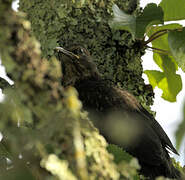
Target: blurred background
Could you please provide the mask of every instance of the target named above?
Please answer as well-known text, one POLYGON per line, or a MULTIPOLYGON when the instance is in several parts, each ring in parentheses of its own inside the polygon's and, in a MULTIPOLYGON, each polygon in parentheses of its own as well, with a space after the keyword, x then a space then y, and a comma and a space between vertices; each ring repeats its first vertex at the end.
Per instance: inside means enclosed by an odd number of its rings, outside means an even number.
MULTIPOLYGON (((175 132, 179 124, 183 119, 183 106, 185 102, 185 90, 184 86, 185 78, 185 73, 183 73, 180 69, 178 72, 181 76, 183 84, 183 88, 182 90, 177 97, 177 102, 171 103, 162 99, 161 96, 162 92, 161 90, 156 88, 154 91, 155 93, 154 105, 152 106, 152 110, 156 112, 156 119, 161 125, 164 129, 172 141, 175 146, 175 132)), ((148 50, 144 56, 142 57, 144 70, 159 70, 158 66, 154 63, 153 58, 153 52, 148 50)), ((181 156, 176 156, 174 157, 177 161, 181 161, 180 162, 183 167, 185 163, 185 139, 184 139, 179 152, 181 156)), ((1 77, 7 80, 12 84, 13 83, 6 75, 4 67, 0 64, 0 77, 1 77)), ((158 0, 142 0, 140 1, 141 7, 145 7, 147 3, 152 3, 152 2, 157 3, 157 4, 161 2, 158 0)), ((18 5, 18 1, 14 1, 13 5, 13 9, 17 11, 18 5)), ((144 74, 143 73, 143 77, 145 80, 146 84, 149 83, 146 75, 144 74)), ((3 95, 1 91, 0 93, 0 101, 4 100, 3 99, 3 95)), ((178 21, 178 23, 183 24, 185 27, 185 21, 178 21)), ((1 137, 2 139, 2 134, 1 137)))

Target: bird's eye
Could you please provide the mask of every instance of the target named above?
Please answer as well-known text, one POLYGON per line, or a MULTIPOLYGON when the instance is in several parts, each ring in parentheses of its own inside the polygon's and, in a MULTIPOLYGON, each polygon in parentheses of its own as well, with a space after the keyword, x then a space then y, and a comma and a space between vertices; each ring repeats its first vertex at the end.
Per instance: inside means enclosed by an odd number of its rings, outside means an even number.
POLYGON ((81 50, 82 49, 74 49, 72 52, 77 55, 80 55, 82 53, 81 50))
POLYGON ((90 56, 90 54, 87 49, 83 48, 85 47, 77 46, 73 46, 75 47, 72 47, 68 50, 70 51, 76 55, 81 56, 90 56))
POLYGON ((85 50, 82 48, 76 48, 78 49, 74 49, 73 52, 74 54, 79 55, 85 55, 85 50))

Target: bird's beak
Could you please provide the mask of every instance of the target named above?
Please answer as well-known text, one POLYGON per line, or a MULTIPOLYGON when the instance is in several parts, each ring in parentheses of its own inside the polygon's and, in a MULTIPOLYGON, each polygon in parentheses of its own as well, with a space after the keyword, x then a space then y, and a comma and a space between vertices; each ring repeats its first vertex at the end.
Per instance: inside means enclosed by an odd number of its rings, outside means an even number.
POLYGON ((59 52, 60 52, 72 58, 75 58, 79 59, 79 56, 61 47, 56 47, 55 49, 59 52))

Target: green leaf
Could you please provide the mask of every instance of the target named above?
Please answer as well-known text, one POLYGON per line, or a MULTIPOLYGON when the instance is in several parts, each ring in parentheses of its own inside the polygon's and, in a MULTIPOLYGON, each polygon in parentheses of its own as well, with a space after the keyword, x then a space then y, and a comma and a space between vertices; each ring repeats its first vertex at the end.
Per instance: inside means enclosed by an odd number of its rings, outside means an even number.
MULTIPOLYGON (((163 50, 165 50, 170 56, 170 48, 168 42, 168 33, 165 34, 152 41, 152 46, 153 48, 157 48, 163 50)), ((148 32, 147 33, 148 37, 151 38, 152 36, 153 35, 158 32, 162 32, 164 30, 169 30, 178 29, 182 27, 180 24, 175 23, 173 24, 166 25, 160 26, 152 26, 148 32)), ((162 70, 163 70, 162 63, 162 59, 156 57, 156 53, 155 52, 153 57, 155 62, 161 69, 162 70)), ((170 59, 171 57, 171 59, 175 65, 176 67, 176 71, 178 68, 178 66, 174 58, 171 53, 170 59)))
MULTIPOLYGON (((173 23, 173 24, 164 25, 160 26, 153 26, 149 28, 151 29, 148 29, 147 36, 150 38, 154 33, 159 32, 165 30, 170 30, 182 28, 182 25, 181 25, 177 23, 173 23)), ((170 51, 170 49, 168 43, 168 33, 165 34, 152 41, 152 47, 157 48, 168 51, 170 51)))
POLYGON ((176 138, 176 146, 178 150, 179 150, 181 143, 185 134, 185 103, 184 101, 183 112, 183 119, 181 123, 179 125, 177 130, 175 134, 176 138))
POLYGON ((113 20, 109 22, 110 27, 114 29, 124 30, 129 31, 134 37, 135 35, 135 33, 136 29, 135 31, 136 25, 135 26, 136 22, 136 18, 132 15, 129 15, 124 12, 121 10, 119 8, 115 3, 112 8, 114 15, 114 16, 113 20))
POLYGON ((147 26, 155 24, 162 24, 163 22, 163 12, 161 7, 158 7, 155 3, 151 3, 147 5, 144 9, 142 14, 136 18, 136 38, 143 38, 144 35, 146 31, 147 26))
POLYGON ((180 75, 176 74, 176 66, 172 59, 171 60, 170 56, 157 54, 158 53, 154 53, 155 61, 158 62, 160 67, 163 72, 158 71, 150 70, 145 71, 145 73, 148 77, 150 83, 153 87, 154 88, 157 86, 159 88, 163 91, 162 96, 162 98, 171 102, 175 102, 177 94, 181 91, 182 87, 182 81, 180 75))
POLYGON ((129 31, 132 35, 133 39, 142 39, 144 36, 147 26, 151 25, 152 24, 156 24, 163 23, 163 12, 161 7, 157 7, 157 5, 153 3, 151 3, 146 6, 140 16, 136 17, 133 15, 129 15, 124 12, 118 8, 118 6, 114 4, 112 9, 113 9, 114 16, 113 20, 109 22, 110 27, 116 29, 129 31))
POLYGON ((133 157, 121 148, 116 145, 112 144, 109 144, 107 148, 108 152, 114 155, 114 160, 117 164, 121 162, 122 161, 130 162, 133 157))
POLYGON ((182 87, 182 85, 181 76, 176 74, 172 74, 172 75, 167 76, 159 82, 158 87, 163 90, 162 98, 171 102, 175 102, 176 100, 176 98, 177 94, 181 91, 182 87))
POLYGON ((165 77, 165 78, 161 80, 158 84, 158 87, 163 90, 163 92, 162 97, 167 100, 175 103, 177 94, 181 91, 182 87, 182 81, 180 75, 176 74, 176 66, 171 56, 163 55, 159 54, 155 54, 154 57, 155 57, 155 61, 160 61, 162 62, 161 67, 164 73, 165 77))
POLYGON ((176 69, 176 65, 171 57, 171 56, 161 54, 155 53, 154 52, 154 56, 153 56, 155 61, 161 69, 166 75, 176 73, 177 67, 176 69))
POLYGON ((185 27, 181 30, 169 32, 168 39, 170 49, 179 67, 185 72, 185 27))
POLYGON ((160 4, 158 5, 163 8, 164 14, 164 19, 165 21, 180 20, 185 19, 185 1, 183 0, 162 0, 160 4))
MULTIPOLYGON (((178 68, 177 64, 180 64, 175 60, 174 56, 170 55, 171 48, 170 45, 168 35, 167 33, 152 41, 152 45, 154 48, 158 48, 166 51, 169 52, 169 55, 161 55, 157 53, 154 53, 153 57, 155 62, 160 68, 163 72, 164 78, 162 78, 162 74, 158 73, 158 74, 151 72, 147 72, 147 77, 148 75, 149 80, 153 87, 158 86, 158 88, 162 89, 163 91, 162 97, 167 100, 172 102, 176 101, 176 97, 182 88, 182 82, 181 78, 176 72, 178 68), (159 75, 160 74, 161 79, 159 82, 159 75)), ((172 24, 168 25, 152 27, 151 27, 147 34, 150 38, 154 33, 159 32, 163 32, 163 30, 167 30, 180 29, 182 26, 178 24, 172 24)), ((174 31, 170 31, 171 34, 174 31)))
POLYGON ((153 89, 157 86, 160 81, 165 77, 164 73, 156 70, 145 70, 144 72, 147 76, 151 85, 152 85, 153 89))

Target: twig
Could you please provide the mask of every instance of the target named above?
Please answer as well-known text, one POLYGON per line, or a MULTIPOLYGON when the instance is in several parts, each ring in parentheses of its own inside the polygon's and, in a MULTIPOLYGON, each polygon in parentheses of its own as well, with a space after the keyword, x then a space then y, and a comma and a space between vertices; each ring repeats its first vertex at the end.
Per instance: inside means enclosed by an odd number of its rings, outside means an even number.
POLYGON ((162 36, 170 31, 174 31, 179 30, 179 31, 183 29, 181 28, 177 28, 175 29, 163 29, 156 32, 151 35, 147 41, 144 41, 143 45, 145 46, 146 45, 156 39, 162 36))
POLYGON ((148 46, 147 44, 146 47, 160 52, 164 54, 170 55, 169 54, 171 53, 169 51, 157 48, 148 46))
POLYGON ((167 33, 169 33, 167 31, 161 32, 163 31, 159 32, 159 30, 157 34, 157 32, 150 36, 148 40, 143 43, 144 46, 156 39, 166 34, 167 33))

